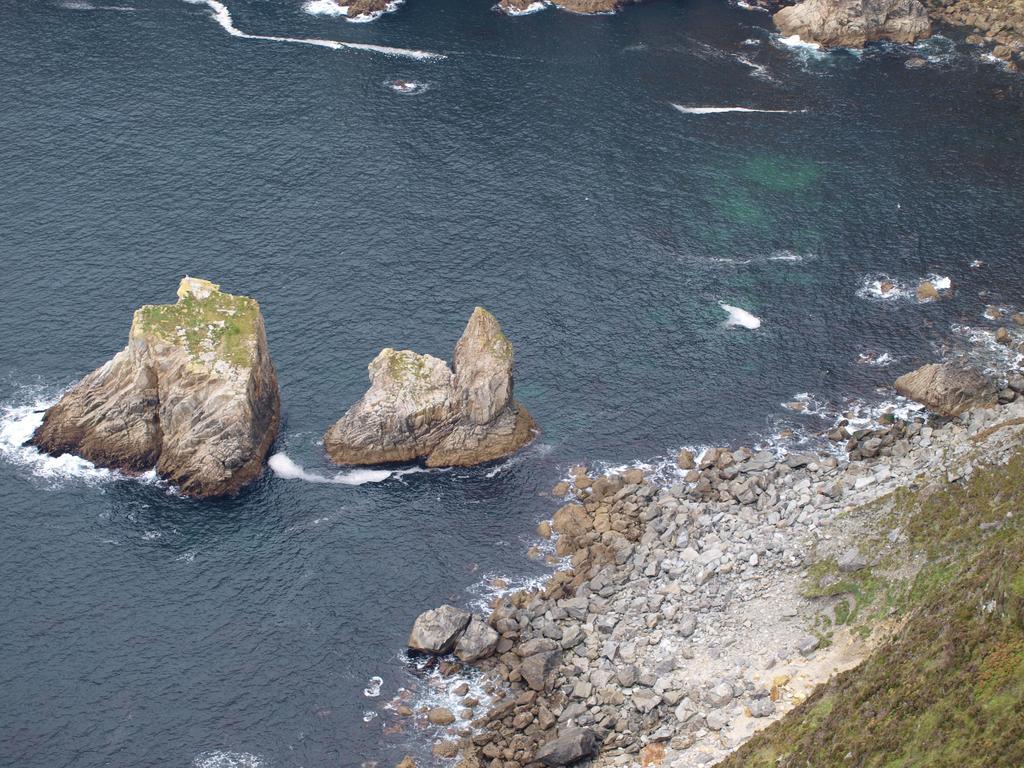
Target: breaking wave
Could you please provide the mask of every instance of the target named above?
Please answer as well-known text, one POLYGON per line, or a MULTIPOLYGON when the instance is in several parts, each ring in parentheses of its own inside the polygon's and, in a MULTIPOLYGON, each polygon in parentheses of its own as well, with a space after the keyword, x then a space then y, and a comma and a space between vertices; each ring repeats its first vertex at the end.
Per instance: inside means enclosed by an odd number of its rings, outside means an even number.
POLYGON ((733 106, 723 107, 701 106, 686 106, 675 103, 671 103, 672 107, 682 113, 687 114, 701 115, 725 113, 753 113, 786 114, 804 113, 808 110, 766 109, 752 108, 733 106))
POLYGON ((44 398, 38 397, 28 403, 16 404, 7 404, 0 406, 0 457, 11 464, 28 470, 33 476, 51 481, 79 480, 94 483, 131 479, 147 482, 157 482, 156 472, 152 470, 137 477, 129 476, 117 471, 101 468, 81 457, 69 454, 57 457, 41 452, 36 448, 25 444, 42 423, 45 410, 56 402, 58 398, 44 398))
POLYGON ((310 38, 295 38, 276 36, 247 34, 235 26, 229 9, 218 0, 184 0, 192 5, 206 5, 212 12, 212 17, 231 36, 244 39, 303 44, 327 48, 335 50, 350 49, 371 51, 386 55, 410 58, 420 60, 436 60, 448 58, 444 55, 426 51, 369 44, 310 38))
POLYGON ((761 326, 761 319, 744 309, 727 304, 723 302, 719 302, 719 306, 728 313, 728 317, 723 323, 728 326, 738 326, 752 330, 757 329, 761 326))
POLYGON ((263 768, 265 763, 262 757, 253 753, 216 750, 212 750, 196 756, 193 761, 193 768, 263 768))
POLYGON ((385 14, 396 11, 404 0, 393 0, 389 2, 384 10, 361 14, 353 17, 348 17, 349 6, 333 0, 310 0, 302 7, 305 12, 311 15, 341 16, 351 23, 365 23, 373 21, 385 14))
MULTIPOLYGON (((277 453, 270 457, 268 465, 275 475, 285 480, 301 480, 312 483, 351 485, 356 486, 371 483, 378 483, 388 479, 397 473, 387 470, 355 469, 337 473, 333 476, 328 476, 308 471, 296 463, 286 453, 277 453)), ((402 474, 410 472, 406 470, 402 474)))

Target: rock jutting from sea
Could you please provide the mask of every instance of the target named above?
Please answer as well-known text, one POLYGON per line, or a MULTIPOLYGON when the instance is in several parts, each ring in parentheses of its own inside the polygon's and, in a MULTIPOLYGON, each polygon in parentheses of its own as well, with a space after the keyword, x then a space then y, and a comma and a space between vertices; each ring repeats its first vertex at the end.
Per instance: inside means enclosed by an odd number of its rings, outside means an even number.
POLYGON ((146 305, 135 311, 127 347, 77 383, 48 411, 29 443, 52 455, 74 454, 102 467, 138 474, 153 469, 187 496, 212 497, 235 493, 258 475, 279 427, 280 401, 276 374, 269 354, 261 310, 254 299, 221 292, 217 284, 186 276, 180 283, 176 305, 146 305))
POLYGON ((639 469, 595 477, 579 466, 553 493, 564 500, 549 525, 567 567, 554 573, 543 588, 497 597, 486 620, 449 605, 424 613, 417 621, 409 643, 417 652, 437 654, 458 713, 401 709, 400 717, 427 719, 437 756, 462 755, 457 768, 516 768, 572 765, 695 768, 717 762, 769 723, 794 709, 831 675, 857 665, 884 638, 885 622, 877 635, 866 619, 876 607, 847 596, 848 583, 873 585, 890 574, 908 587, 921 562, 909 553, 899 492, 912 487, 926 495, 963 481, 985 466, 1003 464, 1018 450, 1024 430, 1024 375, 1015 367, 992 380, 976 371, 971 377, 980 392, 998 391, 996 399, 974 400, 954 418, 921 415, 858 429, 842 420, 824 435, 834 446, 797 453, 718 448, 679 453, 679 482, 661 486, 639 469), (468 689, 458 674, 463 658, 475 658, 487 699, 468 689), (444 656, 484 620, 494 632, 473 643, 470 655, 444 656))
POLYGON ((867 42, 884 41, 899 43, 912 43, 931 36, 931 24, 925 7, 917 0, 805 0, 780 10, 772 18, 783 36, 797 36, 804 42, 817 44, 829 48, 862 48, 867 42))
POLYGON ((325 433, 324 447, 331 460, 339 464, 368 465, 421 460, 431 467, 471 466, 502 458, 530 443, 536 434, 536 425, 524 407, 513 399, 513 350, 494 315, 477 306, 455 348, 452 367, 430 355, 386 348, 368 366, 371 388, 325 433))

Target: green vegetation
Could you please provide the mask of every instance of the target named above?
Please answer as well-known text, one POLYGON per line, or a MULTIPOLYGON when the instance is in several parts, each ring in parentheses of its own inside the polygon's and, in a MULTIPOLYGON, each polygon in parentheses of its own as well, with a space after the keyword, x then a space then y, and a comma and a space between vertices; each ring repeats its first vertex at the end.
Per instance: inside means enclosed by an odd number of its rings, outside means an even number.
POLYGON ((1024 765, 1024 526, 1024 450, 1006 466, 979 471, 965 485, 896 494, 890 501, 907 540, 900 558, 922 558, 925 563, 910 584, 884 578, 885 566, 842 575, 831 561, 815 565, 808 574, 806 590, 810 596, 848 596, 846 623, 889 614, 903 615, 902 627, 861 665, 832 679, 792 712, 749 741, 720 765, 730 768, 824 768, 832 766, 867 768, 1019 768, 1024 765))
POLYGON ((259 322, 259 306, 255 299, 214 291, 207 298, 198 299, 190 295, 184 296, 174 305, 145 305, 135 313, 135 327, 141 332, 183 347, 194 362, 205 360, 204 355, 213 354, 213 360, 222 360, 236 366, 250 366, 259 322))

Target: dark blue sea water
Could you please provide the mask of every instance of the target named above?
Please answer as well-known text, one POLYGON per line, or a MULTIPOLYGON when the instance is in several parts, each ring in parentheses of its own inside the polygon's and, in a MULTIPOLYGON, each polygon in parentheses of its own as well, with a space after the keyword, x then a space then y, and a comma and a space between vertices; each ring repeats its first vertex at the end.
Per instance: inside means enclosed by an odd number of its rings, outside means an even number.
POLYGON ((779 405, 806 391, 818 402, 880 401, 875 388, 970 332, 950 325, 991 328, 980 316, 986 302, 1016 306, 1023 290, 1024 110, 1021 81, 947 37, 917 47, 824 55, 776 44, 764 16, 710 0, 652 2, 611 17, 584 18, 552 10, 512 20, 490 10, 487 0, 414 0, 370 25, 305 13, 299 0, 226 0, 232 28, 249 35, 340 40, 444 53, 430 60, 231 35, 206 6, 174 0, 0 1, 0 448, 0 765, 15 768, 130 766, 352 766, 371 759, 386 765, 430 742, 430 733, 384 733, 395 721, 380 707, 417 678, 399 656, 414 615, 445 600, 468 605, 486 575, 535 578, 547 568, 526 558, 535 524, 556 506, 544 493, 575 463, 655 460, 686 444, 766 438, 786 426, 814 426, 779 405), (37 408, 124 346, 133 307, 168 300, 186 272, 260 299, 285 405, 278 451, 306 469, 306 480, 266 475, 238 498, 211 503, 183 500, 159 485, 41 459, 17 447, 37 408), (314 481, 335 476, 317 441, 366 387, 366 365, 383 345, 448 356, 476 303, 496 313, 517 349, 517 395, 544 428, 538 443, 509 462, 467 471, 407 474, 360 485, 314 481), (875 299, 866 287, 884 273, 910 289, 929 273, 951 278, 956 294, 939 303, 875 299), (746 310, 763 321, 757 330, 728 325, 720 302, 746 310), (671 105, 794 110, 786 113, 683 113, 671 105), (858 364, 860 353, 894 357, 891 367, 858 364), (395 78, 419 83, 413 94, 392 91, 395 78), (904 68, 910 54, 929 59, 923 69, 904 68))

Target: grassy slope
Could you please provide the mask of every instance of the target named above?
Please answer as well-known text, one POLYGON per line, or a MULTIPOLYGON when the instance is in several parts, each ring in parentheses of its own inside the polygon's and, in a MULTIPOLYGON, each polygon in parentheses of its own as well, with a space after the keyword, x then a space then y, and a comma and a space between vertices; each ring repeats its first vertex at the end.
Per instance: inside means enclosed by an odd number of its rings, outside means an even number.
POLYGON ((824 768, 828 766, 904 768, 1023 767, 1024 763, 1024 463, 1024 450, 1006 466, 978 473, 964 486, 952 486, 925 499, 904 491, 897 499, 910 553, 927 558, 902 604, 906 620, 901 630, 859 667, 835 677, 792 712, 752 739, 720 765, 726 768, 824 768))

